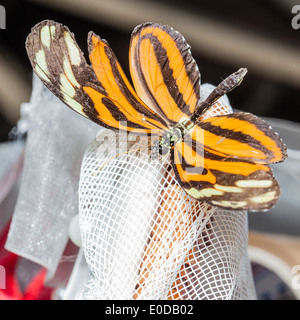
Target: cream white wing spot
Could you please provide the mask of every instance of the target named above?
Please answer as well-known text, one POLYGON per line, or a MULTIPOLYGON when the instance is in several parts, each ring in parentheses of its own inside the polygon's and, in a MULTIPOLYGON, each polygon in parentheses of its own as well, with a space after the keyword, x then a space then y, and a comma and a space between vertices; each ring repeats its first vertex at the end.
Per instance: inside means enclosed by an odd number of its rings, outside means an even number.
POLYGON ((196 188, 193 188, 189 189, 185 189, 186 192, 193 197, 197 199, 199 198, 210 197, 216 195, 220 196, 223 195, 224 195, 224 193, 223 191, 212 188, 207 188, 199 190, 196 189, 196 188))
POLYGON ((238 187, 228 186, 221 185, 215 184, 214 187, 219 190, 225 191, 226 192, 235 193, 239 193, 243 192, 243 189, 238 187))
POLYGON ((273 183, 272 180, 239 180, 235 182, 235 185, 242 188, 266 188, 271 187, 273 183))
POLYGON ((80 52, 76 45, 76 44, 73 39, 69 32, 65 31, 64 34, 64 38, 67 46, 70 59, 72 64, 78 66, 80 65, 81 61, 81 57, 80 52))
POLYGON ((54 26, 50 26, 50 34, 52 38, 55 36, 56 31, 56 27, 54 26))
POLYGON ((61 74, 60 77, 60 81, 61 85, 60 89, 69 96, 73 98, 75 96, 76 92, 75 90, 69 81, 65 74, 61 74))
POLYGON ((60 80, 61 86, 60 85, 61 92, 63 96, 63 100, 73 109, 79 113, 86 117, 86 116, 83 111, 82 105, 79 103, 74 99, 73 99, 76 94, 76 91, 65 74, 61 74, 60 76, 60 80))
POLYGON ((46 25, 41 28, 41 30, 40 35, 42 44, 49 49, 51 44, 51 37, 52 39, 55 35, 56 29, 54 25, 50 26, 46 25))
POLYGON ((63 64, 63 66, 65 74, 72 85, 78 88, 80 88, 80 84, 77 81, 73 73, 69 60, 68 61, 67 57, 64 57, 63 64))
POLYGON ((275 199, 276 191, 272 191, 268 192, 258 196, 251 197, 249 200, 254 203, 260 204, 269 202, 275 199))
POLYGON ((49 73, 46 60, 45 53, 43 49, 41 49, 36 53, 35 57, 36 61, 35 70, 40 77, 44 80, 48 82, 50 82, 49 78, 48 77, 49 73))
POLYGON ((66 103, 73 109, 85 117, 87 117, 85 113, 83 111, 82 105, 75 100, 74 99, 63 92, 62 95, 63 93, 63 99, 65 102, 66 103))

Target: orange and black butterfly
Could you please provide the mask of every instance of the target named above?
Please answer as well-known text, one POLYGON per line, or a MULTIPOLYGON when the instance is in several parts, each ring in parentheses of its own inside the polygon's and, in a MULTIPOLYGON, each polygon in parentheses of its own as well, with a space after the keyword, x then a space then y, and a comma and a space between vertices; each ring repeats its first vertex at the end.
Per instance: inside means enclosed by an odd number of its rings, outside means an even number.
POLYGON ((102 126, 112 129, 141 134, 154 134, 159 137, 152 147, 153 152, 157 151, 161 154, 170 153, 172 166, 182 188, 192 197, 222 208, 256 210, 268 210, 275 204, 279 196, 280 188, 268 164, 284 161, 287 156, 285 146, 280 138, 265 121, 251 114, 242 112, 216 116, 203 120, 203 114, 216 103, 217 99, 239 85, 247 71, 243 68, 232 74, 218 85, 204 101, 200 102, 200 75, 197 65, 183 36, 171 27, 154 23, 145 23, 135 28, 132 34, 129 53, 130 71, 135 91, 126 77, 109 44, 91 31, 88 36, 88 46, 91 65, 87 63, 72 34, 67 27, 53 21, 46 20, 36 25, 27 38, 26 47, 33 69, 47 87, 66 104, 74 110, 102 126))

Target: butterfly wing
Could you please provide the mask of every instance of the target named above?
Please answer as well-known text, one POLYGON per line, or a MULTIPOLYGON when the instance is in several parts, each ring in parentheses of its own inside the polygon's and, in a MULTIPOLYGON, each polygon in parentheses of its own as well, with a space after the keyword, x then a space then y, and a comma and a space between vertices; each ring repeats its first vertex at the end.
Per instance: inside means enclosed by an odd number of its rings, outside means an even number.
MULTIPOLYGON (((203 120, 197 125, 205 131, 204 140, 207 151, 219 153, 226 158, 236 159, 237 158, 244 160, 262 164, 270 164, 284 161, 287 157, 286 148, 278 134, 273 130, 267 122, 256 116, 249 113, 241 112, 237 112, 227 115, 217 116, 203 120)), ((192 132, 191 135, 193 139, 197 139, 196 132, 192 132)))
POLYGON ((279 137, 269 126, 265 121, 253 115, 245 113, 235 113, 223 116, 218 116, 204 120, 194 127, 192 131, 184 137, 183 141, 176 143, 171 153, 171 160, 177 179, 186 192, 196 199, 208 202, 216 206, 233 209, 243 209, 257 211, 270 209, 276 202, 280 193, 279 185, 273 175, 269 164, 283 161, 287 157, 286 148, 279 137))
POLYGON ((166 125, 163 120, 142 102, 134 92, 108 44, 92 33, 89 36, 89 48, 92 65, 87 64, 83 54, 77 44, 73 34, 63 25, 49 20, 45 20, 34 26, 26 41, 26 49, 34 70, 46 86, 51 91, 72 109, 102 126, 117 130, 131 131, 149 134, 151 130, 157 131, 165 129, 166 125))
POLYGON ((132 35, 129 53, 130 65, 130 70, 135 89, 144 102, 149 106, 157 113, 162 116, 169 125, 171 127, 186 118, 191 116, 195 109, 200 97, 200 74, 197 65, 192 56, 190 51, 190 47, 186 42, 182 35, 170 27, 154 23, 147 23, 136 27, 132 35))
MULTIPOLYGON (((110 112, 111 112, 114 118, 118 118, 118 121, 124 121, 129 123, 129 127, 136 129, 143 128, 149 129, 155 131, 161 129, 167 129, 167 126, 163 119, 154 112, 139 98, 126 77, 118 61, 108 43, 92 32, 90 32, 88 37, 89 51, 89 55, 92 67, 99 81, 105 89, 106 95, 109 99, 110 112)), ((91 88, 86 88, 85 91, 90 95, 96 106, 101 97, 101 93, 91 88)))

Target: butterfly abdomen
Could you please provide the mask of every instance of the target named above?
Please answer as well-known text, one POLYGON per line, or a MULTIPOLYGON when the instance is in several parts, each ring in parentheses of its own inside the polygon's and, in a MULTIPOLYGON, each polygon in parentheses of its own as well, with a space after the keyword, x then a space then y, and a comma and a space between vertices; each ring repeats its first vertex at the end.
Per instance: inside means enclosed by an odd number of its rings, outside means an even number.
POLYGON ((174 146, 176 142, 180 141, 182 137, 182 131, 178 128, 176 127, 168 131, 163 135, 162 135, 156 143, 151 148, 154 153, 158 153, 160 155, 164 155, 171 151, 171 150, 174 146))

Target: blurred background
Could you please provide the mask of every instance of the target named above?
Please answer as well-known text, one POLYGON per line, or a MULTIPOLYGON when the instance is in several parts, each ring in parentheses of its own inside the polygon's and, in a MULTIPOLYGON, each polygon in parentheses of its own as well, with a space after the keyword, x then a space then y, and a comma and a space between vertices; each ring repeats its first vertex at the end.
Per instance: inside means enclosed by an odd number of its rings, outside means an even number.
POLYGON ((232 105, 236 108, 254 113, 258 115, 274 117, 300 122, 299 102, 300 98, 300 30, 293 29, 291 22, 294 15, 291 11, 297 1, 289 0, 246 0, 242 1, 230 0, 217 1, 193 0, 178 1, 168 0, 84 0, 35 0, 29 1, 9 0, 0 2, 6 8, 6 29, 0 31, 0 141, 8 140, 8 133, 18 120, 20 103, 29 100, 31 89, 31 67, 26 54, 24 44, 31 27, 43 19, 53 19, 66 25, 74 32, 81 48, 86 53, 86 40, 88 31, 92 30, 110 43, 126 73, 128 74, 128 53, 130 34, 135 26, 146 21, 158 22, 170 25, 181 32, 192 47, 192 53, 198 64, 202 75, 202 81, 217 84, 220 80, 241 67, 247 67, 249 71, 241 87, 230 94, 232 105))
MULTIPOLYGON (((276 172, 282 186, 282 198, 275 209, 271 210, 271 214, 249 214, 250 230, 283 234, 294 237, 298 241, 300 226, 299 204, 295 201, 299 193, 300 173, 298 168, 300 144, 300 89, 300 29, 291 21, 297 14, 291 10, 297 4, 297 0, 225 0, 221 1, 189 0, 182 1, 166 0, 47 0, 33 0, 29 1, 7 0, 0 3, 6 10, 6 29, 0 30, 0 142, 8 142, 9 133, 20 117, 20 103, 29 101, 31 92, 32 70, 25 51, 25 40, 32 26, 44 19, 52 19, 67 25, 74 34, 83 52, 87 55, 86 39, 88 31, 92 30, 103 38, 107 40, 118 58, 125 72, 129 77, 128 52, 131 32, 136 25, 149 21, 170 25, 182 33, 192 48, 192 53, 199 66, 203 83, 208 82, 216 85, 228 75, 241 67, 247 67, 249 71, 241 86, 229 94, 229 98, 234 108, 252 113, 270 119, 272 125, 282 136, 291 151, 291 159, 276 172)), ((263 272, 257 264, 254 269, 261 276, 263 272)), ((256 244, 264 240, 251 238, 256 244)), ((281 286, 281 291, 286 294, 285 288, 281 286)))

